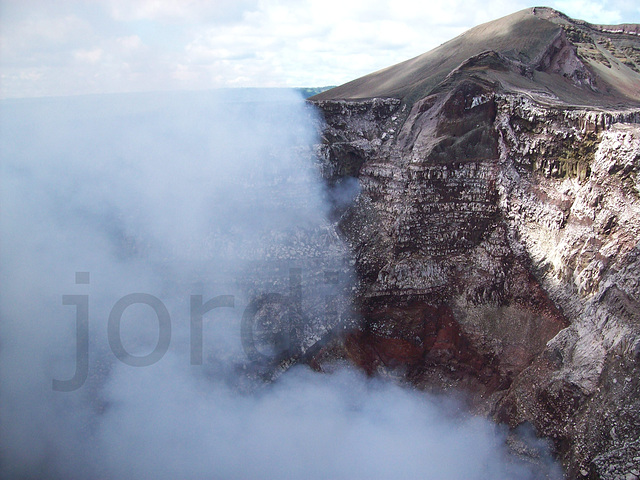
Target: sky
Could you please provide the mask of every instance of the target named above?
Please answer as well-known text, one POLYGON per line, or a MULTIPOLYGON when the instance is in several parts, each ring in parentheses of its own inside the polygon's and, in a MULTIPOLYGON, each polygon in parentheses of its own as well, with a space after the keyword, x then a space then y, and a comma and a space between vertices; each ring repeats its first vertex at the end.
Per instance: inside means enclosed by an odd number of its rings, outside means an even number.
MULTIPOLYGON (((476 25, 533 6, 522 0, 483 0, 435 2, 407 0, 60 0, 0 0, 0 98, 76 95, 80 94, 177 90, 199 90, 224 87, 313 87, 339 84, 423 53, 476 25)), ((573 17, 596 23, 640 23, 640 4, 635 0, 556 0, 546 4, 573 17)))

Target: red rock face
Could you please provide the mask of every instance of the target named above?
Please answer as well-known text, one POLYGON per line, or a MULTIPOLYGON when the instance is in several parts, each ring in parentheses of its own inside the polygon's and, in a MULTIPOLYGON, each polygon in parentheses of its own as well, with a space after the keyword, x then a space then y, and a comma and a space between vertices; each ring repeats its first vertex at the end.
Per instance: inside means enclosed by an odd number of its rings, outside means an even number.
POLYGON ((372 373, 380 366, 392 369, 400 367, 416 368, 422 365, 428 360, 434 362, 445 361, 466 355, 462 342, 460 328, 454 320, 451 310, 443 305, 437 307, 420 300, 409 300, 405 302, 394 299, 392 304, 380 299, 366 306, 363 312, 364 324, 363 330, 350 334, 347 341, 348 350, 358 365, 372 373))
POLYGON ((464 336, 449 307, 445 305, 434 306, 422 300, 406 300, 408 301, 390 304, 386 302, 375 306, 370 306, 364 317, 365 331, 354 335, 353 342, 359 342, 369 348, 372 354, 366 358, 369 364, 362 365, 368 370, 378 362, 387 367, 393 368, 398 366, 417 367, 427 363, 439 364, 458 363, 468 363, 471 368, 479 373, 485 362, 472 348, 468 339, 464 336))
MULTIPOLYGON (((487 350, 474 335, 467 334, 456 318, 452 308, 446 304, 433 305, 423 299, 371 299, 362 310, 363 328, 346 336, 345 347, 349 359, 368 373, 401 371, 417 385, 440 389, 448 389, 462 382, 469 391, 484 396, 509 389, 513 378, 520 373, 544 347, 538 342, 505 345, 502 350, 487 350)), ((544 324, 544 337, 550 339, 565 325, 550 301, 543 297, 535 299, 538 308, 542 307, 543 313, 537 316, 540 324, 544 324)))

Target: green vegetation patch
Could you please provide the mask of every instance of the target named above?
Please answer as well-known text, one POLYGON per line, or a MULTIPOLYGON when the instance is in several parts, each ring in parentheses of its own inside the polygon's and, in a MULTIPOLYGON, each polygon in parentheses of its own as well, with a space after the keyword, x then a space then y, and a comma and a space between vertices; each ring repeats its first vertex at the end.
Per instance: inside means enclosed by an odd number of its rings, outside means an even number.
POLYGON ((545 176, 555 178, 578 178, 581 182, 589 178, 591 171, 591 165, 594 159, 598 143, 596 136, 593 134, 580 142, 568 140, 568 143, 563 143, 555 154, 540 156, 534 160, 534 170, 543 173, 545 176))
POLYGON ((567 39, 573 43, 584 43, 593 44, 594 42, 592 37, 587 33, 581 29, 569 24, 563 24, 562 27, 565 31, 567 39))

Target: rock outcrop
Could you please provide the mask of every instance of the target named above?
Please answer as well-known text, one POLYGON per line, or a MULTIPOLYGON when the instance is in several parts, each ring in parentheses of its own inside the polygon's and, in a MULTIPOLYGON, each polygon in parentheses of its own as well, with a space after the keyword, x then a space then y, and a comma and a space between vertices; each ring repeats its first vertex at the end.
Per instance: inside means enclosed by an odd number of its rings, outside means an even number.
POLYGON ((323 173, 336 199, 344 185, 357 179, 359 191, 352 204, 336 202, 335 213, 339 228, 354 254, 358 281, 356 301, 361 320, 360 327, 318 353, 313 364, 322 369, 320 359, 340 355, 369 372, 396 375, 424 389, 465 391, 473 408, 511 426, 532 423, 539 434, 553 439, 569 478, 631 478, 638 475, 640 418, 640 47, 637 25, 597 26, 574 20, 548 8, 534 8, 478 27, 426 54, 311 98, 325 119, 321 152, 323 173))

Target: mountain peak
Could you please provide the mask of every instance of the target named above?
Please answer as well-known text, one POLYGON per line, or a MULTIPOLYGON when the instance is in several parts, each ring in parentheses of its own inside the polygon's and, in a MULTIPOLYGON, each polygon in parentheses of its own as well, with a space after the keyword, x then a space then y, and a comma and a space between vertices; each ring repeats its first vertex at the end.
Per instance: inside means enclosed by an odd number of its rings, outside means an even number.
POLYGON ((544 6, 536 6, 529 9, 533 15, 537 16, 544 19, 549 20, 555 18, 561 18, 571 20, 568 16, 561 12, 550 7, 544 6))
POLYGON ((373 73, 317 95, 313 100, 385 98, 396 98, 411 103, 443 88, 455 78, 465 77, 492 83, 498 90, 513 91, 542 92, 545 99, 572 105, 612 105, 640 103, 640 25, 629 24, 613 26, 595 25, 579 20, 574 20, 562 13, 549 7, 533 7, 475 27, 425 54, 373 73))

